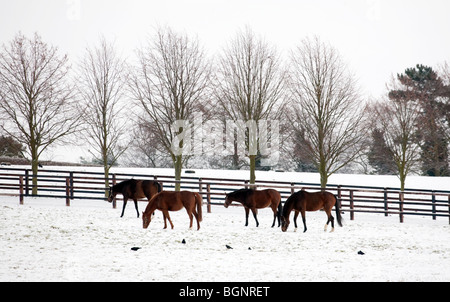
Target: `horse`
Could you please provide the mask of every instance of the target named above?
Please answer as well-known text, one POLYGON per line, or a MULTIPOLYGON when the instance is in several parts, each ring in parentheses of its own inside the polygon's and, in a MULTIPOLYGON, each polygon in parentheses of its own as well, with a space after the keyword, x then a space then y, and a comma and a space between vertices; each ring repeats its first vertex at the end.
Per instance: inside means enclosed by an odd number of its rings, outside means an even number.
POLYGON ((327 222, 325 225, 324 230, 325 232, 330 221, 331 222, 332 228, 331 232, 334 232, 334 218, 331 214, 331 211, 334 205, 335 207, 338 225, 342 227, 342 218, 336 196, 329 192, 323 191, 311 193, 302 190, 291 195, 286 201, 283 208, 281 217, 282 225, 281 229, 284 233, 286 231, 290 223, 289 218, 291 211, 295 211, 294 219, 295 231, 297 230, 297 224, 296 220, 300 212, 301 213, 304 226, 304 233, 307 230, 305 216, 305 211, 316 211, 324 209, 328 218, 327 222))
POLYGON ((255 219, 257 228, 259 224, 257 217, 257 209, 265 208, 270 206, 274 214, 274 218, 272 226, 273 228, 278 217, 278 228, 280 225, 280 216, 282 208, 281 201, 281 197, 279 192, 275 190, 271 189, 261 190, 261 191, 254 189, 241 189, 236 191, 226 194, 224 206, 227 208, 234 201, 241 203, 244 206, 246 215, 246 221, 245 226, 248 226, 248 222, 249 210, 251 210, 255 219))
POLYGON ((122 212, 120 217, 123 217, 125 209, 128 199, 133 199, 137 213, 137 218, 139 218, 139 213, 137 201, 142 198, 146 198, 149 200, 156 194, 162 191, 162 187, 160 183, 156 181, 148 180, 142 180, 130 179, 121 182, 109 188, 108 202, 112 202, 115 197, 119 193, 123 195, 123 200, 124 200, 122 212))
POLYGON ((195 216, 197 223, 197 230, 200 230, 200 223, 202 220, 202 198, 199 193, 187 191, 163 191, 152 197, 142 215, 143 223, 143 228, 146 229, 151 221, 151 217, 155 210, 157 209, 163 212, 164 222, 164 229, 168 228, 167 227, 166 219, 168 219, 173 230, 174 226, 169 215, 169 211, 180 211, 184 206, 190 219, 190 229, 192 229, 193 221, 193 216, 195 216))

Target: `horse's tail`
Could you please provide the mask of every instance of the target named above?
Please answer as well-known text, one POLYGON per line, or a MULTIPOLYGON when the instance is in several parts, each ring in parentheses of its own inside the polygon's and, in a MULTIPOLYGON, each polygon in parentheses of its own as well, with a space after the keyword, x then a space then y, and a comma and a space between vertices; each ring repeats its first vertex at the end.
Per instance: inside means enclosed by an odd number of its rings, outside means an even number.
POLYGON ((278 212, 277 214, 280 218, 281 216, 281 215, 283 207, 281 200, 280 201, 278 207, 278 212))
POLYGON ((344 226, 342 224, 342 220, 343 220, 341 215, 340 206, 340 202, 336 196, 335 194, 334 196, 336 201, 335 204, 335 208, 337 221, 340 227, 344 226))
POLYGON ((203 201, 201 195, 198 193, 194 193, 195 197, 196 205, 197 206, 198 220, 200 223, 202 220, 202 205, 203 201))
POLYGON ((161 183, 157 181, 155 181, 155 182, 157 186, 157 191, 158 193, 162 191, 163 189, 161 183))

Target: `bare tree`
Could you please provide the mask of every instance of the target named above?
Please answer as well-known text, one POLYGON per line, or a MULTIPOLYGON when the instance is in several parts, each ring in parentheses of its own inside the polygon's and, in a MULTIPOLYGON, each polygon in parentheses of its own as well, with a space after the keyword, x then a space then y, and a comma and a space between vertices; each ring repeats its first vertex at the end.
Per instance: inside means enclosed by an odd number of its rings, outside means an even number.
POLYGON ((96 158, 100 158, 104 168, 105 180, 105 187, 109 187, 109 171, 126 149, 127 144, 125 135, 126 125, 126 119, 124 115, 125 104, 124 100, 128 76, 126 64, 124 60, 117 54, 113 44, 108 43, 104 37, 100 41, 100 45, 92 49, 87 49, 84 57, 79 66, 78 83, 78 88, 83 99, 82 104, 82 110, 84 111, 83 120, 86 126, 81 133, 87 140, 91 148, 90 153, 96 158))
MULTIPOLYGON (((37 175, 39 158, 46 149, 68 135, 76 131, 79 120, 79 115, 75 114, 73 103, 74 97, 74 89, 67 83, 67 75, 70 67, 67 56, 59 56, 57 48, 47 45, 37 33, 31 39, 27 38, 19 32, 9 45, 4 45, 0 55, 0 112, 7 122, 1 126, 5 132, 27 148, 27 152, 31 159, 33 175, 37 175)), ((37 194, 37 178, 33 176, 33 194, 37 194)))
MULTIPOLYGON (((405 89, 403 97, 397 97, 393 100, 385 99, 371 106, 369 113, 374 123, 373 128, 378 129, 383 135, 387 149, 389 150, 389 155, 393 160, 397 168, 401 186, 402 192, 405 187, 405 181, 408 174, 417 170, 420 162, 420 153, 421 149, 418 143, 417 132, 418 124, 421 118, 421 108, 419 103, 411 101, 411 97, 405 89)), ((391 87, 398 87, 393 79, 391 87)))
MULTIPOLYGON (((167 28, 159 28, 156 34, 145 48, 138 51, 139 64, 135 69, 130 86, 134 96, 144 110, 146 118, 154 132, 156 138, 167 154, 171 156, 175 169, 175 179, 180 180, 183 162, 190 150, 186 150, 190 139, 189 135, 183 137, 195 112, 201 112, 208 101, 207 92, 210 79, 210 66, 205 54, 197 39, 191 39, 186 35, 178 34, 167 28)), ((179 191, 179 183, 175 187, 179 191)))
POLYGON ((363 119, 363 112, 364 104, 356 88, 355 80, 347 71, 336 50, 316 37, 312 39, 306 39, 291 53, 289 87, 291 92, 293 105, 296 110, 294 126, 304 139, 303 146, 304 150, 303 155, 314 164, 320 174, 322 187, 326 186, 329 176, 338 171, 356 158, 363 147, 362 141, 366 135, 364 128, 360 127, 363 119))
POLYGON ((439 66, 439 73, 443 81, 447 92, 443 93, 442 102, 442 113, 444 117, 440 122, 443 129, 445 129, 445 136, 448 142, 450 142, 450 63, 446 61, 439 66))
MULTIPOLYGON (((250 183, 255 183, 255 175, 256 157, 260 151, 256 128, 256 126, 261 120, 278 119, 281 111, 284 91, 284 74, 280 66, 280 59, 276 49, 257 36, 248 27, 243 32, 238 33, 221 55, 218 67, 216 96, 227 118, 235 122, 238 131, 245 134, 245 148, 250 161, 250 183)), ((234 137, 227 137, 228 141, 234 137)))

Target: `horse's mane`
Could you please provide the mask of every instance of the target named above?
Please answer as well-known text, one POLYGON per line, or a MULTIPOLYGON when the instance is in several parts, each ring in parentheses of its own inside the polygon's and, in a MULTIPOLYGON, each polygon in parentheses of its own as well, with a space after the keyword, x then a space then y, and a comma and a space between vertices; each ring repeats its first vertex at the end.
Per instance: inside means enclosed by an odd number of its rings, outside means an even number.
POLYGON ((121 191, 125 185, 129 185, 133 183, 138 182, 134 179, 130 179, 123 181, 113 186, 113 191, 121 191))
POLYGON ((242 194, 246 196, 247 196, 248 193, 255 191, 254 189, 250 188, 251 189, 245 188, 243 188, 227 194, 228 196, 233 197, 240 196, 242 194))
POLYGON ((288 212, 291 205, 295 200, 295 199, 299 197, 299 195, 305 195, 303 194, 307 191, 301 190, 291 195, 286 201, 283 207, 282 211, 282 215, 285 216, 289 213, 286 212, 288 212))
POLYGON ((293 195, 291 195, 291 197, 290 195, 284 204, 282 211, 282 215, 283 217, 287 216, 288 208, 293 201, 293 195))

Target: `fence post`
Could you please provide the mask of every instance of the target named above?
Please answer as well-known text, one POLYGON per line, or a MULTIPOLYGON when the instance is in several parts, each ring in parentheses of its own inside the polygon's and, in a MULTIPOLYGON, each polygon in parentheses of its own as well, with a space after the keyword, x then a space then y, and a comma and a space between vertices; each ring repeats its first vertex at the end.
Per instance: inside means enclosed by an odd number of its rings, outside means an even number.
POLYGON ((19 176, 19 197, 20 205, 23 205, 24 203, 24 197, 23 195, 24 191, 23 180, 23 176, 19 176))
POLYGON ((404 221, 404 217, 403 213, 404 207, 403 202, 404 204, 404 192, 400 192, 399 195, 399 213, 400 223, 403 223, 404 221))
POLYGON ((199 180, 199 193, 202 197, 203 196, 202 193, 202 189, 203 183, 202 182, 202 178, 199 178, 198 182, 199 180))
POLYGON ((341 185, 338 185, 337 188, 337 201, 340 208, 342 214, 343 209, 342 208, 342 198, 341 185))
POLYGON ((387 189, 385 186, 384 191, 384 205, 385 215, 387 218, 388 214, 388 202, 387 193, 387 189))
POLYGON ((211 194, 210 185, 208 182, 207 187, 207 213, 211 213, 211 197, 210 192, 211 194))
POLYGON ((449 225, 450 223, 450 196, 449 194, 448 201, 448 205, 449 219, 449 225))
POLYGON ((27 170, 29 169, 25 170, 25 195, 28 196, 29 194, 29 170, 27 170))
POLYGON ((74 181, 73 172, 71 172, 69 173, 70 181, 70 199, 74 200, 74 181))
POLYGON ((295 192, 295 187, 294 189, 295 185, 294 183, 291 183, 291 194, 294 194, 295 192))
MULTIPOLYGON (((115 196, 112 201, 112 205, 113 209, 116 209, 117 202, 116 201, 116 196, 115 196)), ((114 174, 112 174, 112 178, 113 186, 116 185, 116 175, 114 174)))
POLYGON ((66 206, 70 206, 70 177, 67 177, 66 180, 66 206))
POLYGON ((435 220, 436 220, 436 199, 435 192, 433 189, 432 194, 432 214, 433 212, 432 219, 435 220))
POLYGON ((354 220, 354 203, 353 194, 353 190, 351 190, 349 191, 350 195, 350 219, 353 220, 354 220))

